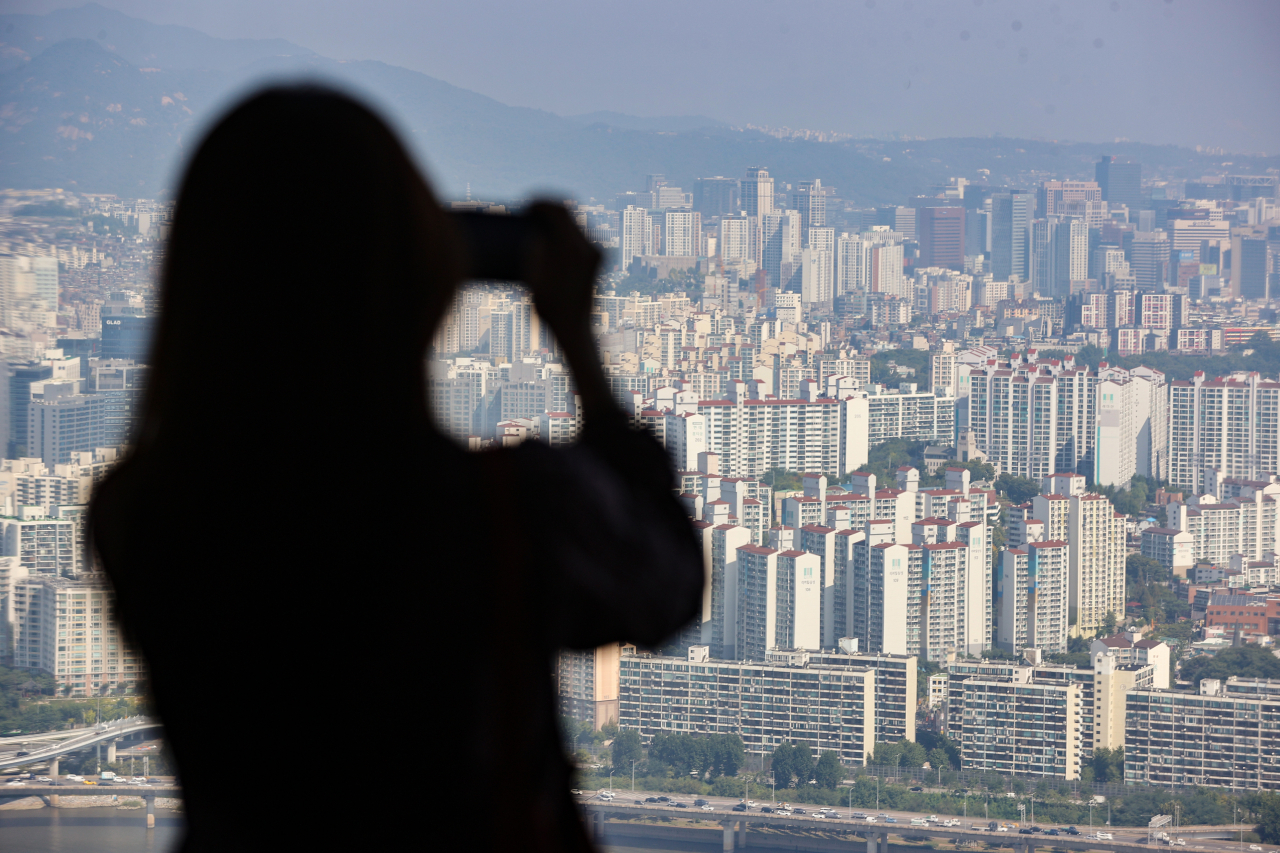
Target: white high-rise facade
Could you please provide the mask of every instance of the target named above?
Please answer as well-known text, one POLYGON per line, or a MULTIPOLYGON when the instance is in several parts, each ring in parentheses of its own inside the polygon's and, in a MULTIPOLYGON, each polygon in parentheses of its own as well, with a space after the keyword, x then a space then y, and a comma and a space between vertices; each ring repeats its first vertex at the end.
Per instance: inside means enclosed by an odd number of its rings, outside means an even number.
POLYGON ((799 212, 792 210, 781 210, 761 215, 762 251, 762 266, 765 270, 770 287, 785 289, 801 257, 801 229, 799 212))
POLYGON ((750 219, 746 217, 725 217, 720 220, 717 244, 717 253, 724 262, 752 259, 750 253, 751 242, 750 235, 750 219))
POLYGON ((1206 470, 1215 469, 1224 477, 1258 480, 1280 470, 1280 381, 1262 379, 1258 373, 1236 372, 1225 378, 1208 379, 1198 371, 1191 380, 1171 382, 1169 390, 1169 480, 1172 487, 1197 494, 1206 491, 1206 470))
POLYGON ((667 256, 688 257, 696 257, 701 255, 701 215, 697 212, 686 210, 666 210, 663 215, 663 239, 662 254, 667 256))
POLYGON ((1001 553, 1000 611, 998 648, 1018 656, 1026 648, 1037 648, 1048 654, 1066 653, 1069 621, 1069 544, 1064 540, 1032 541, 1018 548, 1005 549, 1001 553))
POLYGON ((653 220, 645 209, 629 205, 620 213, 619 256, 620 264, 624 270, 633 262, 636 257, 653 254, 653 220))

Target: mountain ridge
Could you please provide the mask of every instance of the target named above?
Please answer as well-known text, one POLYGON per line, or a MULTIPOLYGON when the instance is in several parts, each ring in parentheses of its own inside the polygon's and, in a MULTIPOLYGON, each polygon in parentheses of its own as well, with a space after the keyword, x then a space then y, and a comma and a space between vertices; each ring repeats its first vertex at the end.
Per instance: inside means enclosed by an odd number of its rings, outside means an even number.
MULTIPOLYGON (((747 166, 762 166, 787 183, 818 177, 858 205, 899 204, 954 175, 976 180, 985 168, 994 184, 1014 183, 1036 170, 1067 178, 1092 178, 1092 164, 1101 153, 1135 156, 1144 162, 1194 178, 1223 159, 1171 146, 1050 142, 999 137, 906 141, 854 140, 835 142, 780 139, 755 131, 736 130, 703 116, 641 118, 603 111, 573 118, 511 105, 412 70, 370 60, 336 61, 283 41, 221 40, 184 28, 165 28, 94 5, 59 12, 57 24, 27 22, 51 16, 0 16, 5 49, 24 40, 40 45, 0 68, 0 185, 18 188, 52 187, 150 197, 172 193, 189 145, 239 96, 270 81, 318 81, 341 87, 372 104, 397 128, 445 198, 460 196, 469 184, 475 196, 510 201, 536 192, 604 201, 621 191, 643 187, 646 174, 663 173, 675 184, 690 188, 696 176, 741 175, 747 166), (139 65, 130 55, 152 62, 170 48, 156 41, 174 29, 181 44, 195 44, 185 66, 139 65), (39 33, 89 32, 93 37, 36 43, 39 33), (97 38, 109 20, 114 31, 97 38)), ((1280 158, 1232 157, 1240 171, 1280 167, 1280 158)))

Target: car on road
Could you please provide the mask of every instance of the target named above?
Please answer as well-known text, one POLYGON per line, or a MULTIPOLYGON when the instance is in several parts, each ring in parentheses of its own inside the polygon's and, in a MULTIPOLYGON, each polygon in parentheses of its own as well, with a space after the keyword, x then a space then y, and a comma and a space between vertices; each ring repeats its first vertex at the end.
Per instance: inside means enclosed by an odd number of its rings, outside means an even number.
POLYGON ((582 795, 583 792, 579 789, 574 788, 570 790, 571 795, 582 795))
POLYGON ((912 818, 910 822, 912 826, 923 826, 927 825, 927 821, 922 818, 912 818))
POLYGON ((760 808, 761 813, 771 813, 774 811, 773 807, 765 806, 760 808))
POLYGON ((1057 828, 1050 828, 1045 834, 1048 836, 1058 836, 1062 834, 1057 828))
POLYGON ((36 781, 43 783, 50 783, 51 781, 50 777, 44 776, 40 776, 42 777, 37 777, 36 781))
POLYGON ((935 814, 930 814, 926 819, 927 822, 934 823, 938 823, 940 818, 935 814))
POLYGON ((83 777, 79 775, 73 774, 69 774, 64 778, 70 782, 76 782, 83 781, 83 777))
POLYGON ((899 822, 897 818, 890 816, 884 819, 886 823, 897 823, 899 822))
POLYGON ((1253 851, 1260 851, 1264 848, 1258 845, 1252 844, 1247 848, 1253 851))
POLYGON ((812 815, 813 818, 830 818, 835 817, 835 815, 826 813, 819 812, 812 815))
POLYGON ((702 811, 714 811, 714 807, 709 804, 705 804, 700 807, 702 811))
POLYGON ((660 796, 656 798, 658 802, 672 802, 671 798, 666 796, 660 796))
POLYGON ((785 809, 777 809, 774 813, 780 816, 792 816, 793 812, 789 810, 785 809))
POLYGON ((748 799, 745 802, 748 808, 756 807, 757 803, 754 801, 748 799))
POLYGON ((1080 835, 1079 830, 1073 826, 1069 826, 1062 831, 1069 835, 1076 836, 1080 835))
POLYGON ((919 786, 915 786, 910 788, 910 792, 919 793, 923 792, 923 787, 919 786))
POLYGON ((989 821, 987 827, 987 831, 997 831, 1000 827, 999 823, 994 821, 989 821))
POLYGON ((684 802, 674 802, 670 803, 675 807, 682 808, 689 808, 689 804, 684 802))
POLYGON ((793 814, 800 815, 805 815, 807 814, 805 809, 799 807, 792 809, 793 814))
POLYGON ((653 796, 645 798, 644 803, 656 803, 660 802, 659 798, 653 796))
POLYGON ((733 811, 744 812, 748 810, 748 806, 743 803, 737 803, 732 808, 733 811))
POLYGON ((13 780, 6 783, 6 786, 25 786, 25 782, 18 780, 13 780))
POLYGON ((1099 831, 1096 835, 1097 840, 1114 840, 1114 837, 1112 833, 1099 831))
POLYGON ((699 807, 710 804, 707 800, 699 798, 694 800, 694 805, 699 807))
POLYGON ((14 754, 16 758, 17 757, 22 757, 30 755, 30 751, 18 751, 14 754))
POLYGON ((1028 835, 1033 834, 1031 828, 1023 828, 1018 830, 1019 834, 1026 834, 1028 835))
POLYGON ((92 780, 86 779, 81 779, 82 783, 86 785, 98 785, 99 783, 92 780))

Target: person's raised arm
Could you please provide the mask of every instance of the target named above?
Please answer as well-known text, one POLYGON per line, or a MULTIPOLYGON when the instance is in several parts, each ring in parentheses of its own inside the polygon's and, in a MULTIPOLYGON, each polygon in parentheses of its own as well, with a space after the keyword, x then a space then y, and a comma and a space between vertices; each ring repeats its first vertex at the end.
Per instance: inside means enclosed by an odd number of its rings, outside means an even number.
POLYGON ((596 278, 602 255, 584 236, 563 206, 549 203, 536 203, 529 210, 532 235, 526 263, 526 279, 540 317, 552 330, 559 342, 571 371, 583 406, 584 432, 593 433, 601 429, 625 425, 625 414, 612 398, 589 324, 596 278))

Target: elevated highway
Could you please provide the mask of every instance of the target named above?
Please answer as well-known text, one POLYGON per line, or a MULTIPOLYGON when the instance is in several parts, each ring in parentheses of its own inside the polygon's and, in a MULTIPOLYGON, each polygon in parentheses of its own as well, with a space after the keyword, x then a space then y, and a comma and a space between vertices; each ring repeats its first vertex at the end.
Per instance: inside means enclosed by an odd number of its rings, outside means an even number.
MULTIPOLYGON (((1036 848, 1123 853, 1151 853, 1155 850, 1170 849, 1188 850, 1193 848, 1166 848, 1146 841, 1146 829, 1125 827, 1126 836, 1103 840, 1069 835, 1047 836, 1042 833, 1026 835, 1015 832, 999 832, 986 829, 971 828, 967 820, 963 826, 946 827, 933 823, 922 826, 905 823, 870 822, 843 817, 817 817, 813 815, 779 815, 775 813, 725 811, 723 807, 710 811, 659 804, 592 801, 581 804, 592 839, 603 841, 605 822, 611 818, 697 819, 718 822, 723 829, 723 848, 726 853, 745 847, 748 827, 766 827, 779 830, 841 832, 859 835, 856 844, 866 843, 866 853, 889 853, 888 836, 926 837, 957 843, 995 844, 1011 848, 1017 853, 1032 853, 1036 848)), ((1198 827, 1193 830, 1200 839, 1227 838, 1232 830, 1222 827, 1198 827)), ((1233 850, 1236 844, 1225 845, 1221 842, 1211 847, 1233 850)))
MULTIPOLYGON (((7 738, 0 742, 0 770, 10 769, 27 765, 50 762, 53 766, 49 775, 56 776, 56 761, 61 756, 103 743, 113 746, 115 742, 125 736, 149 730, 162 728, 159 720, 142 716, 137 716, 107 722, 93 728, 21 737, 7 738), (30 747, 20 750, 18 746, 25 743, 30 747), (26 755, 17 756, 16 751, 24 751, 26 755), (54 736, 63 738, 55 741, 54 736)), ((108 760, 114 760, 114 756, 109 749, 108 760)))

